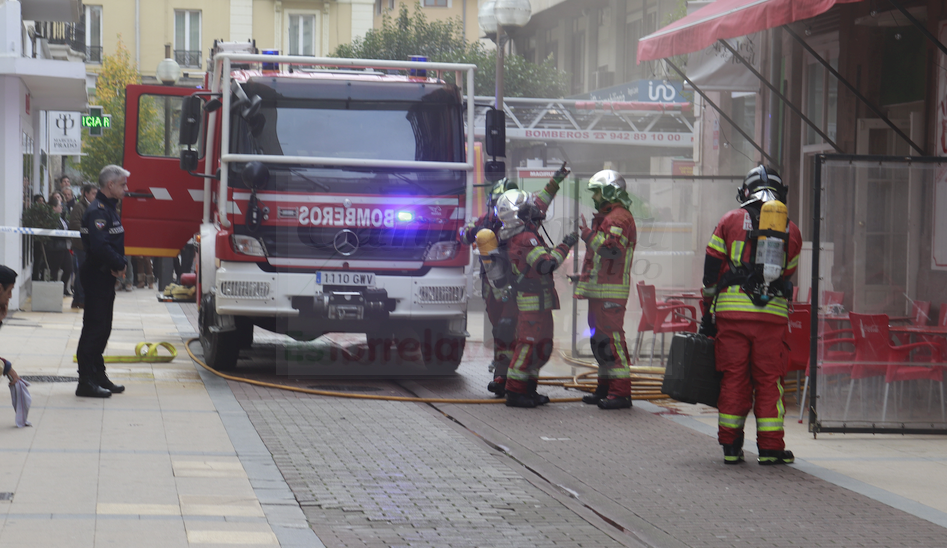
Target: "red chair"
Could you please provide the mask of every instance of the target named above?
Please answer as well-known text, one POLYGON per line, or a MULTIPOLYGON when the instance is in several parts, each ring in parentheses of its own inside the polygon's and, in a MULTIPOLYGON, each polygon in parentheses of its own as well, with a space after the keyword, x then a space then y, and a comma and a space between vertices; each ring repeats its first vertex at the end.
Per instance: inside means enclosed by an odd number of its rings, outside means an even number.
POLYGON ((880 370, 885 377, 885 388, 882 421, 886 419, 889 390, 892 382, 912 380, 927 380, 940 382, 942 415, 946 420, 943 384, 943 367, 911 365, 910 359, 914 351, 921 349, 928 349, 931 356, 941 356, 940 347, 932 342, 921 342, 896 346, 891 344, 888 315, 884 314, 872 315, 849 313, 855 341, 856 364, 853 373, 853 380, 857 371, 874 375, 880 370))
POLYGON ((823 291, 822 294, 821 305, 826 306, 832 305, 834 304, 841 305, 844 298, 844 292, 828 291, 823 291))
POLYGON ((652 331, 654 334, 649 365, 653 364, 654 351, 657 333, 662 334, 662 344, 661 362, 663 366, 663 351, 666 333, 673 332, 696 332, 700 321, 697 317, 696 307, 687 305, 680 301, 670 301, 659 304, 656 299, 656 293, 655 286, 639 282, 636 286, 642 311, 642 315, 638 328, 635 349, 635 358, 639 353, 644 331, 652 331), (689 317, 684 313, 690 311, 689 317))
MULTIPOLYGON (((808 374, 810 361, 811 321, 811 305, 796 304, 790 314, 786 340, 790 350, 788 372, 797 371, 804 371, 806 376, 804 389, 801 400, 799 421, 803 418, 809 379, 808 374)), ((849 350, 826 350, 826 347, 833 347, 844 344, 854 345, 854 338, 841 338, 840 335, 851 334, 850 329, 821 332, 817 354, 823 361, 821 368, 822 375, 850 375, 853 366, 854 352, 849 350)))
POLYGON ((927 326, 929 322, 931 303, 928 301, 913 301, 912 303, 911 324, 920 327, 927 326))

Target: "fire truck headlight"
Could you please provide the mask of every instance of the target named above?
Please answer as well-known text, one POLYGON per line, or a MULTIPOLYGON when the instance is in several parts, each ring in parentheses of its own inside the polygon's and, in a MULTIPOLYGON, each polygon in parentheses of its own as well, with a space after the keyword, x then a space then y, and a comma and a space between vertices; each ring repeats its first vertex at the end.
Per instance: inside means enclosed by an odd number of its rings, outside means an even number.
POLYGON ((232 235, 231 237, 234 251, 241 254, 252 256, 266 257, 265 247, 262 242, 255 238, 243 235, 232 235))
POLYGON ((434 243, 426 252, 424 258, 425 261, 443 261, 453 259, 456 255, 459 243, 455 241, 443 241, 434 243))
POLYGON ((414 212, 405 210, 403 211, 397 211, 397 220, 400 222, 411 222, 414 218, 414 212))

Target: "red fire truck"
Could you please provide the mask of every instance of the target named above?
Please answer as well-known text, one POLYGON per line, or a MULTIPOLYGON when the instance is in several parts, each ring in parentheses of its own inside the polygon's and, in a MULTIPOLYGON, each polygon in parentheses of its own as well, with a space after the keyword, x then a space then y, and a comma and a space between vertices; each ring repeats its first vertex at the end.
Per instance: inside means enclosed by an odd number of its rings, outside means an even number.
POLYGON ((363 333, 387 346, 404 342, 421 352, 430 368, 451 371, 460 363, 465 344, 470 252, 455 236, 469 214, 473 185, 473 130, 474 104, 464 104, 462 86, 473 89, 473 65, 260 55, 252 43, 215 43, 203 89, 141 85, 127 87, 124 166, 132 173, 122 211, 128 255, 175 257, 192 237, 197 241, 200 332, 206 363, 221 371, 236 367, 239 349, 250 345, 254 325, 303 341, 331 332, 363 333), (449 72, 459 86, 441 79, 449 72))

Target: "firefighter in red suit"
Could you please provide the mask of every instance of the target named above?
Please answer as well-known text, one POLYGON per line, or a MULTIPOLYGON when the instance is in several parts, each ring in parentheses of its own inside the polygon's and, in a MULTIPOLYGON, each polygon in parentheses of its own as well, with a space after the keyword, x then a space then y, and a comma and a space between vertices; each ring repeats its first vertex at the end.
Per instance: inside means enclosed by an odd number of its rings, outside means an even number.
POLYGON ((586 244, 586 252, 575 293, 578 298, 588 300, 588 320, 592 333, 590 341, 592 352, 599 366, 597 387, 593 393, 583 397, 583 403, 598 405, 601 409, 618 409, 632 407, 630 380, 630 359, 624 334, 624 318, 631 285, 631 269, 636 239, 636 223, 628 208, 631 202, 626 191, 626 183, 622 176, 614 170, 604 170, 597 173, 589 180, 588 189, 593 192, 593 201, 597 210, 593 217, 591 227, 587 227, 584 214, 581 218, 581 238, 586 244))
POLYGON ((503 224, 499 238, 506 243, 518 310, 515 346, 506 384, 506 406, 531 408, 548 403, 549 398, 537 393, 539 370, 551 357, 554 336, 553 311, 560 308, 552 274, 564 261, 570 250, 578 241, 578 234, 568 234, 556 248, 549 249, 537 231, 546 214, 527 192, 512 189, 502 195, 497 206, 497 214, 503 224))
POLYGON ((700 330, 702 334, 715 337, 715 358, 717 371, 722 372, 721 389, 718 404, 718 441, 723 447, 725 464, 736 464, 743 461, 744 423, 752 406, 756 420, 759 463, 764 465, 793 463, 793 453, 785 449, 783 423, 785 412, 781 379, 786 369, 784 338, 788 321, 788 302, 793 290, 788 278, 796 271, 801 247, 801 234, 796 224, 789 220, 783 233, 775 235, 773 230, 760 231, 761 208, 775 204, 785 213, 785 201, 788 190, 775 170, 761 165, 749 172, 736 197, 741 207, 725 214, 716 228, 706 250, 703 284, 705 311, 700 330), (783 244, 765 261, 757 252, 759 247, 770 249, 760 240, 760 236, 778 238, 783 244))
MULTIPOLYGON (((491 324, 494 341, 494 358, 489 368, 495 376, 486 388, 499 397, 504 397, 508 369, 512 356, 515 339, 517 311, 515 296, 511 287, 493 287, 486 277, 486 269, 481 267, 482 293, 484 297, 487 316, 491 324)), ((496 214, 495 207, 500 196, 508 190, 517 189, 517 185, 504 177, 492 187, 488 200, 486 213, 460 229, 460 238, 469 245, 475 243, 477 233, 483 229, 489 229, 498 235, 503 226, 496 214)), ((545 213, 559 189, 561 181, 570 173, 564 163, 541 191, 534 196, 534 204, 545 213)))

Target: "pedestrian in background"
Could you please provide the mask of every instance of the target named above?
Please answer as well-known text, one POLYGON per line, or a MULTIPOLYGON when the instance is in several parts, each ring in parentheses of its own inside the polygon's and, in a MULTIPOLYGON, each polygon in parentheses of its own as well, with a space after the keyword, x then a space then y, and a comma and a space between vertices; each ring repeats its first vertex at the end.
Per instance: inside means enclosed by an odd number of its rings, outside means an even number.
MULTIPOLYGON (((82 242, 82 237, 72 239, 72 248, 75 259, 75 280, 71 308, 76 309, 80 309, 84 308, 85 296, 80 275, 81 269, 85 261, 86 254, 82 242)), ((87 183, 81 187, 81 195, 77 201, 75 206, 70 215, 68 229, 79 232, 81 229, 83 217, 90 203, 94 200, 97 190, 94 185, 87 183)))
POLYGON ((592 352, 598 364, 598 381, 594 392, 581 398, 584 403, 597 405, 603 409, 616 409, 632 407, 630 379, 630 359, 625 338, 624 319, 631 286, 631 265, 637 237, 635 220, 628 208, 631 202, 626 191, 626 182, 620 174, 613 170, 602 170, 589 179, 588 190, 593 192, 592 199, 597 211, 593 217, 591 227, 587 226, 585 216, 581 215, 580 234, 587 247, 575 293, 578 298, 588 300, 588 322, 592 333, 590 343, 592 352))
MULTIPOLYGON (((9 301, 12 297, 13 290, 15 285, 17 274, 14 270, 4 265, 0 265, 0 325, 2 325, 2 320, 5 319, 8 313, 9 301)), ((16 384, 19 379, 19 377, 8 360, 3 359, 2 364, 2 375, 7 377, 11 386, 16 384)))
POLYGON ((777 235, 785 239, 778 267, 779 278, 764 285, 763 267, 757 269, 757 248, 763 204, 777 200, 784 207, 788 191, 775 169, 760 165, 749 172, 736 196, 741 207, 724 214, 714 231, 706 250, 703 280, 704 313, 699 333, 715 338, 714 348, 716 368, 722 375, 718 407, 718 441, 723 447, 725 465, 743 462, 744 425, 751 407, 756 418, 759 463, 763 465, 794 463, 793 453, 785 449, 783 420, 785 412, 781 379, 787 367, 784 342, 788 321, 788 303, 793 289, 788 280, 796 270, 802 245, 801 234, 796 224, 789 220, 785 233, 777 235))
MULTIPOLYGON (((73 272, 72 257, 70 252, 71 244, 71 239, 62 237, 52 237, 49 243, 45 244, 46 253, 50 274, 50 281, 62 280, 63 284, 63 296, 69 296, 69 281, 73 272), (59 275, 60 269, 63 273, 59 275)), ((69 225, 61 218, 62 210, 62 204, 58 196, 54 195, 50 200, 49 204, 57 215, 57 219, 60 225, 59 229, 67 230, 69 225)))
POLYGON ((88 207, 83 217, 80 231, 86 258, 80 274, 85 294, 85 305, 82 330, 77 351, 79 380, 76 396, 105 398, 124 391, 124 386, 115 384, 107 377, 103 355, 111 332, 116 279, 124 274, 126 267, 124 244, 124 230, 115 207, 125 194, 129 172, 117 165, 107 165, 100 172, 98 194, 88 207))

